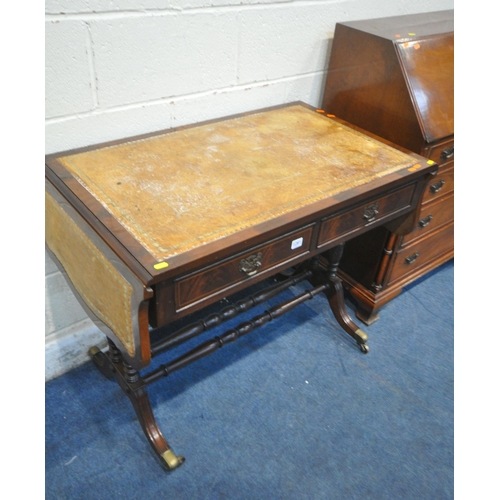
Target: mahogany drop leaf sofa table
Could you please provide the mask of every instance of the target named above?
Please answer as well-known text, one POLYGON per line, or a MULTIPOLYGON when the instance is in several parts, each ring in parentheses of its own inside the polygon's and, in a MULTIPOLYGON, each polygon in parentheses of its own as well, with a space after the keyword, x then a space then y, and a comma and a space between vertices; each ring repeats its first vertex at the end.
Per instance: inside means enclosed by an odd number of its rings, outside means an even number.
POLYGON ((184 457, 175 454, 164 437, 154 417, 146 386, 209 354, 321 293, 325 294, 334 316, 363 352, 368 353, 367 336, 352 320, 345 307, 342 284, 336 274, 345 241, 382 224, 395 234, 408 234, 416 223, 424 187, 437 169, 432 161, 363 132, 341 120, 302 103, 297 102, 166 131, 52 155, 46 156, 46 247, 90 317, 107 336, 109 348, 103 351, 94 346, 89 355, 104 376, 115 379, 132 403, 148 441, 166 469, 174 469, 183 463, 184 457), (207 341, 145 374, 152 358, 263 302, 304 279, 313 288, 207 341), (151 333, 244 289, 279 274, 280 278, 275 285, 165 335, 152 344, 151 333))

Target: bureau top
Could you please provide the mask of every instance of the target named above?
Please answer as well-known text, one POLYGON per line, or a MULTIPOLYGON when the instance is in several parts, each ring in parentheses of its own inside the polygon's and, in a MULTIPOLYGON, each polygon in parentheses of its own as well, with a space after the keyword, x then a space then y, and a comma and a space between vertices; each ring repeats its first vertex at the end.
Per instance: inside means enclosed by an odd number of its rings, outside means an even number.
POLYGON ((433 12, 414 14, 348 22, 338 23, 345 26, 374 35, 391 40, 398 40, 406 38, 425 37, 429 36, 454 32, 454 10, 445 10, 433 12))
POLYGON ((422 151, 423 143, 429 144, 454 135, 454 10, 435 12, 340 23, 336 24, 322 105, 324 109, 356 125, 413 151, 422 151))
POLYGON ((420 157, 412 156, 359 132, 300 103, 296 103, 180 129, 140 139, 132 139, 119 143, 56 156, 52 155, 47 160, 49 177, 58 179, 92 211, 126 247, 131 235, 144 249, 135 256, 151 274, 162 267, 160 263, 238 232, 271 222, 317 202, 331 203, 345 192, 389 176, 401 177, 416 169, 420 157), (113 216, 106 220, 101 213, 113 216))

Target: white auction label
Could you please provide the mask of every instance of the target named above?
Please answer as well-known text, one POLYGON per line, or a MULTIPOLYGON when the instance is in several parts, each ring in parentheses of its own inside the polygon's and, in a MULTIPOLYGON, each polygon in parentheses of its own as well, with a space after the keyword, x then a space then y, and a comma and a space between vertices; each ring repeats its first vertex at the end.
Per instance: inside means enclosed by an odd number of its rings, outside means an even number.
POLYGON ((303 236, 292 241, 291 245, 291 249, 293 250, 302 246, 303 242, 303 236))

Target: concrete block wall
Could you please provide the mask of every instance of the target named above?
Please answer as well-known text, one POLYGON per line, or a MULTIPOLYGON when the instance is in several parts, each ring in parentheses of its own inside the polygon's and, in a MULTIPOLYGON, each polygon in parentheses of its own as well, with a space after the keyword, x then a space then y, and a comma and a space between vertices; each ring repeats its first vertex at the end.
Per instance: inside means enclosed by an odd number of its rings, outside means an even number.
MULTIPOLYGON (((336 22, 449 9, 453 7, 453 0, 386 0, 379 2, 367 0, 45 0, 45 38, 46 150, 47 154, 298 100, 318 107, 321 103, 329 50, 336 22)), ((46 257, 46 381, 86 361, 88 346, 104 342, 104 337, 93 325, 74 297, 54 263, 46 257)))

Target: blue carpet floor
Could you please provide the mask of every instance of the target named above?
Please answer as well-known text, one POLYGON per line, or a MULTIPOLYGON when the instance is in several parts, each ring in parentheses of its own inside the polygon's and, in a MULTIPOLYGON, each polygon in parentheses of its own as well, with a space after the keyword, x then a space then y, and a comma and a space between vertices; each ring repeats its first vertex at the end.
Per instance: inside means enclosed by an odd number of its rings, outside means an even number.
MULTIPOLYGON (((452 499, 454 495, 454 371, 453 367, 454 301, 454 265, 451 261, 409 287, 381 311, 380 320, 369 327, 359 324, 369 335, 370 354, 364 356, 337 325, 323 295, 301 305, 291 312, 148 388, 157 421, 174 451, 187 457, 181 468, 169 473, 160 466, 144 436, 131 405, 114 381, 106 380, 90 362, 46 384, 46 496, 47 500, 180 499, 295 499, 370 499, 379 500, 452 499)), ((196 345, 265 310, 264 305, 194 340, 196 345)), ((302 283, 278 297, 275 303, 303 290, 302 283)), ((171 356, 165 353, 158 362, 166 362, 171 356)))

